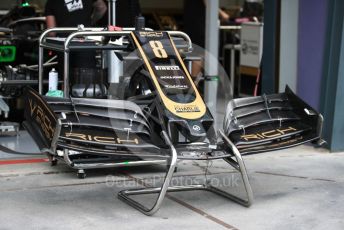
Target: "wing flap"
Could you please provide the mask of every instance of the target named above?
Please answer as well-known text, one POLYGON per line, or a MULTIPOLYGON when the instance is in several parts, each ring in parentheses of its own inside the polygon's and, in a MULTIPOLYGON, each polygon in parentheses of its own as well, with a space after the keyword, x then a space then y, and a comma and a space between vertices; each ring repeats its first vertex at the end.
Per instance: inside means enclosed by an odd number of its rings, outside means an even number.
POLYGON ((287 87, 284 93, 271 95, 265 95, 258 97, 254 97, 235 99, 229 102, 226 112, 224 123, 224 130, 226 134, 236 146, 242 154, 249 154, 269 151, 286 148, 320 139, 322 123, 322 116, 299 98, 287 87))

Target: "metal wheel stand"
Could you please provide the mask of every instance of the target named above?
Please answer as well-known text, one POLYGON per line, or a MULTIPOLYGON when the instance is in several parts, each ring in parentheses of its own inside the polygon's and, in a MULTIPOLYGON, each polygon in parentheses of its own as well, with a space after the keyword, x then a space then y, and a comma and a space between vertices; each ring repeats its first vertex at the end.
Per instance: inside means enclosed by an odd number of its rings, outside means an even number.
POLYGON ((167 144, 169 145, 171 153, 170 164, 169 170, 167 172, 163 183, 161 187, 146 188, 140 189, 133 189, 120 191, 118 194, 119 199, 130 205, 146 215, 150 216, 157 212, 161 206, 164 198, 167 192, 194 191, 192 190, 203 190, 211 192, 229 199, 246 207, 248 207, 252 204, 253 200, 253 195, 244 163, 240 153, 230 140, 226 137, 222 131, 220 131, 220 134, 226 143, 231 149, 236 160, 234 160, 231 158, 224 158, 225 161, 232 166, 238 171, 240 172, 244 185, 247 197, 246 199, 241 198, 237 196, 219 189, 209 184, 197 184, 186 186, 176 186, 170 187, 169 185, 171 180, 173 176, 174 170, 177 164, 178 155, 176 150, 169 139, 169 138, 165 132, 163 132, 163 136, 167 144), (154 194, 159 193, 158 197, 155 202, 153 206, 150 208, 147 207, 135 200, 130 197, 131 195, 154 194))

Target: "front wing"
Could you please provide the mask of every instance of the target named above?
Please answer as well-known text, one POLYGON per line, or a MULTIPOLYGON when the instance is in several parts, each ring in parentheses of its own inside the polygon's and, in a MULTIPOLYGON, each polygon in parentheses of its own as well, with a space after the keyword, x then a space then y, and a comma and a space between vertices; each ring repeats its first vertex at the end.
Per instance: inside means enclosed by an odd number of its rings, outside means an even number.
POLYGON ((322 115, 317 112, 298 97, 287 87, 285 92, 280 94, 266 95, 255 97, 242 98, 233 100, 228 104, 223 128, 226 134, 229 138, 242 154, 250 154, 276 150, 291 147, 313 141, 320 140, 322 128, 323 119, 322 115))

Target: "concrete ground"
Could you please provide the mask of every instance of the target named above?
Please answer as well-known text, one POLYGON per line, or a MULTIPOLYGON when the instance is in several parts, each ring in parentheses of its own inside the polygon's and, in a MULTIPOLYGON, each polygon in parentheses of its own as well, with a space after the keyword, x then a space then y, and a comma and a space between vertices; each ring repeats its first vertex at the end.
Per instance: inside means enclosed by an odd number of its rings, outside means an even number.
MULTIPOLYGON (((246 208, 231 201, 207 192, 193 192, 171 193, 165 199, 161 209, 153 217, 147 217, 119 200, 116 195, 119 190, 138 186, 135 181, 142 178, 147 185, 156 184, 161 181, 165 167, 157 166, 94 170, 87 171, 87 179, 76 179, 75 171, 69 168, 62 162, 53 167, 39 157, 0 154, 0 229, 157 229, 244 229, 322 229, 344 229, 344 153, 330 153, 324 149, 318 149, 306 145, 286 150, 244 157, 255 199, 251 208, 246 208), (35 158, 38 162, 29 164, 29 159, 35 158), (26 161, 16 161, 21 158, 26 161)), ((244 195, 240 177, 232 168, 221 161, 208 165, 204 162, 184 162, 179 162, 178 171, 175 175, 174 184, 189 183, 193 181, 202 181, 205 177, 205 169, 210 175, 206 175, 213 183, 224 185, 232 191, 244 195)), ((23 150, 34 151, 34 146, 28 147, 31 142, 23 132, 19 139, 0 138, 1 144, 16 148, 27 146, 23 150)), ((148 203, 153 201, 153 197, 146 196, 136 198, 148 203)))

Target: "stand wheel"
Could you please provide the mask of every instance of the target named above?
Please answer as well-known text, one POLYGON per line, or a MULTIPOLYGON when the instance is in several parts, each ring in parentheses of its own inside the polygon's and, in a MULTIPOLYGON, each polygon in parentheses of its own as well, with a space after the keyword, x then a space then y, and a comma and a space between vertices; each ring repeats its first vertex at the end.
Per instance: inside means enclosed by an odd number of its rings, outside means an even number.
POLYGON ((54 155, 48 154, 47 155, 47 156, 49 160, 51 166, 56 166, 57 164, 57 160, 54 155))
POLYGON ((85 179, 86 178, 86 174, 84 170, 78 170, 77 175, 78 178, 81 179, 85 179))
POLYGON ((51 166, 56 166, 58 162, 58 160, 56 159, 52 159, 50 162, 51 166))

